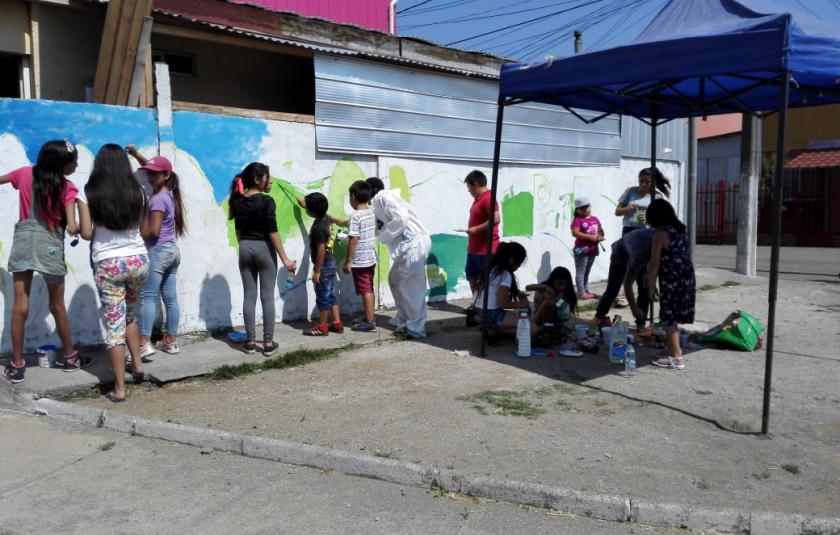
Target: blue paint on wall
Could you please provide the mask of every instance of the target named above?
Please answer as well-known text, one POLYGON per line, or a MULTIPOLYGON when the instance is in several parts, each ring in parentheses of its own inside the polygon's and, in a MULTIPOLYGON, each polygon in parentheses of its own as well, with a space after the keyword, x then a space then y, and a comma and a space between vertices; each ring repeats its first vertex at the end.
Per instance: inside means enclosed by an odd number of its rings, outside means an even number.
POLYGON ((23 143, 29 160, 34 164, 42 144, 53 139, 67 139, 76 144, 84 144, 95 154, 105 143, 115 143, 120 145, 135 144, 139 146, 157 145, 157 128, 154 109, 120 107, 97 104, 38 100, 0 99, 0 133, 12 133, 23 143))
POLYGON ((175 139, 178 147, 197 158, 202 169, 213 188, 216 201, 220 202, 228 196, 230 185, 235 175, 249 163, 259 159, 259 150, 262 139, 267 133, 266 123, 259 120, 227 116, 218 116, 194 112, 176 112, 173 119, 175 139))

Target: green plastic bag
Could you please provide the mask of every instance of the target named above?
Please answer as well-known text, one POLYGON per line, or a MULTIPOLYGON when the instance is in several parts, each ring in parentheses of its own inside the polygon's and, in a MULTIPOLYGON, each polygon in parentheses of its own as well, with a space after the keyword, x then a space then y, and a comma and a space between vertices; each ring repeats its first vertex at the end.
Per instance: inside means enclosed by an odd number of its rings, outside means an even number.
POLYGON ((703 343, 713 342, 728 345, 743 351, 753 351, 762 347, 763 341, 761 336, 765 328, 758 319, 745 311, 737 310, 727 317, 725 321, 698 337, 697 341, 703 343))

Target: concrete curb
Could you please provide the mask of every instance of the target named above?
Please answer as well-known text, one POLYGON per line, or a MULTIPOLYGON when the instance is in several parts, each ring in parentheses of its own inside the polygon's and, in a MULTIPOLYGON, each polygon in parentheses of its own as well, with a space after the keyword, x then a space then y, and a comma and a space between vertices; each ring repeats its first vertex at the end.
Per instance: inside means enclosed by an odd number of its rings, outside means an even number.
POLYGON ((335 449, 256 436, 235 434, 219 430, 168 423, 43 398, 22 405, 36 413, 55 418, 69 420, 126 434, 158 439, 260 459, 335 471, 415 487, 438 487, 461 494, 553 510, 607 521, 634 522, 656 526, 712 530, 728 533, 747 533, 755 535, 795 535, 840 533, 840 518, 822 518, 782 513, 703 509, 678 504, 652 503, 630 497, 594 494, 532 483, 483 477, 411 463, 348 452, 335 449))

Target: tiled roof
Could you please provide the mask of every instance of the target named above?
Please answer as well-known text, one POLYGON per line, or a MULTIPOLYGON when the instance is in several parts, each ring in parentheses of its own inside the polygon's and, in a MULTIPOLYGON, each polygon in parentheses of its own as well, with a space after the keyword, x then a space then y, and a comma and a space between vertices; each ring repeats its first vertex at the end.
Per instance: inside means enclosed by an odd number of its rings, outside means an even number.
POLYGON ((810 150, 802 153, 794 157, 787 163, 786 168, 792 169, 801 168, 821 168, 840 167, 840 149, 828 149, 826 150, 810 150))

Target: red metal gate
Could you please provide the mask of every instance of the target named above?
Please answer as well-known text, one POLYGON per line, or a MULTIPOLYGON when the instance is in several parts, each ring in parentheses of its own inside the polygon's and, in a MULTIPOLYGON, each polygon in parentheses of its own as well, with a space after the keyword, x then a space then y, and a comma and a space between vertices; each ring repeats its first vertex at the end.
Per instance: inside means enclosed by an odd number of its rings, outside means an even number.
POLYGON ((737 236, 737 226, 738 222, 737 213, 739 184, 722 181, 710 182, 698 186, 697 193, 697 242, 704 244, 735 244, 737 236))

